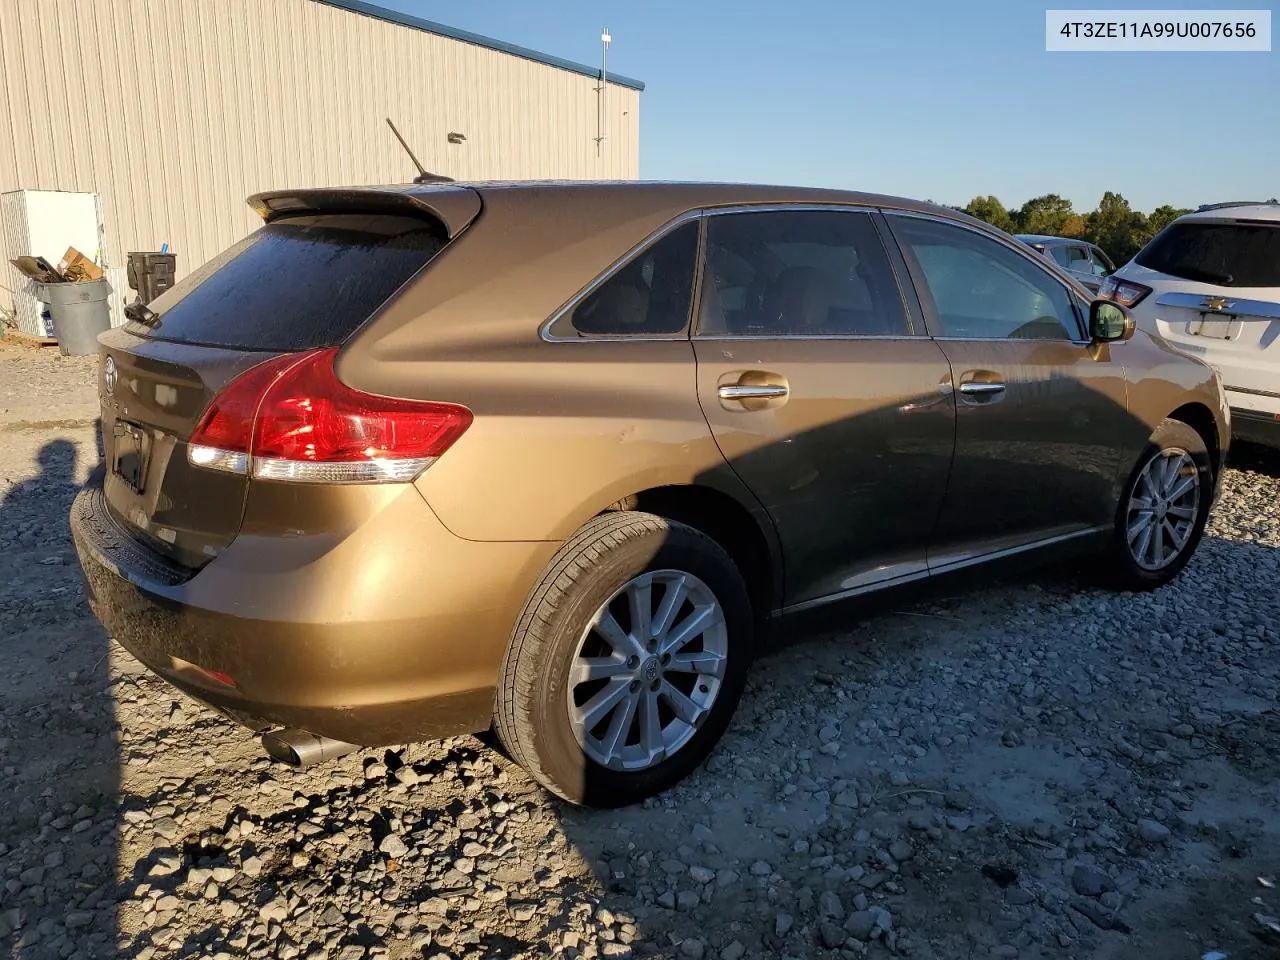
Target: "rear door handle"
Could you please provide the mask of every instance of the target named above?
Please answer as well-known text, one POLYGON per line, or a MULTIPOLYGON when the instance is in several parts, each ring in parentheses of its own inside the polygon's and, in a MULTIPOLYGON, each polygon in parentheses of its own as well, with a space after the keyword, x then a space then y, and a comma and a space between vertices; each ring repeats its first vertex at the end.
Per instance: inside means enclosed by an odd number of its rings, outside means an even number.
POLYGON ((788 386, 779 384, 726 384, 718 387, 718 395, 721 400, 776 399, 788 396, 789 390, 788 386))
POLYGON ((986 397, 1004 393, 1006 389, 1004 383, 980 382, 973 381, 960 384, 959 390, 963 394, 982 397, 986 397))
POLYGON ((717 385, 717 396, 721 407, 732 412, 757 412, 779 407, 787 403, 790 390, 786 377, 773 371, 753 369, 725 374, 717 385))

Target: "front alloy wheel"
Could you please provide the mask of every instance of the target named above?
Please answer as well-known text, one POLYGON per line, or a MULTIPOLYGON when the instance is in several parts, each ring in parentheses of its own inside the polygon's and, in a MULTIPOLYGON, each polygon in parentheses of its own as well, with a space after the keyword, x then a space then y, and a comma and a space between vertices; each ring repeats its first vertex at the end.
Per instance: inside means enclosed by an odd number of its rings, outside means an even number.
POLYGON ((1128 547, 1135 562, 1144 570, 1159 571, 1175 561, 1190 541, 1199 514, 1200 496, 1200 471, 1190 453, 1177 447, 1170 447, 1157 452, 1140 471, 1130 499, 1127 532, 1128 547))
POLYGON ((1166 418, 1156 427, 1137 461, 1117 504, 1114 529, 1103 565, 1098 571, 1107 585, 1124 590, 1149 590, 1162 586, 1176 577, 1191 557, 1203 533, 1213 496, 1214 484, 1213 462, 1204 438, 1187 423, 1166 418))

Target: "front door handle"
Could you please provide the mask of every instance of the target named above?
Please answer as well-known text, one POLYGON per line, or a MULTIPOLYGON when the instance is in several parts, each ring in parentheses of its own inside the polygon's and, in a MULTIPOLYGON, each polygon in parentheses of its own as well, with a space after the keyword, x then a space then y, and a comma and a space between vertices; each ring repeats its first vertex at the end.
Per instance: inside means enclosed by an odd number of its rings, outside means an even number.
POLYGON ((746 384, 738 383, 718 386, 718 395, 720 399, 738 401, 750 399, 779 399, 787 396, 789 392, 788 386, 779 384, 746 384))
POLYGON ((731 412, 752 412, 770 409, 786 404, 789 396, 789 383, 786 377, 768 370, 756 369, 725 374, 717 384, 717 396, 722 407, 731 412))

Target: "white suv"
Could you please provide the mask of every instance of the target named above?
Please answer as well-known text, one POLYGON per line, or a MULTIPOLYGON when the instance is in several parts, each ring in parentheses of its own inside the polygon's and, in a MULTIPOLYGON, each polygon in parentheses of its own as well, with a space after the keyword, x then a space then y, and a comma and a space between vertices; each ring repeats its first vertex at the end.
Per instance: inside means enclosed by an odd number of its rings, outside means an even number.
POLYGON ((1102 282, 1100 293, 1129 308, 1140 328, 1158 335, 1183 351, 1205 360, 1219 371, 1231 409, 1233 436, 1280 447, 1280 202, 1208 205, 1178 219, 1158 234, 1128 263, 1102 282))

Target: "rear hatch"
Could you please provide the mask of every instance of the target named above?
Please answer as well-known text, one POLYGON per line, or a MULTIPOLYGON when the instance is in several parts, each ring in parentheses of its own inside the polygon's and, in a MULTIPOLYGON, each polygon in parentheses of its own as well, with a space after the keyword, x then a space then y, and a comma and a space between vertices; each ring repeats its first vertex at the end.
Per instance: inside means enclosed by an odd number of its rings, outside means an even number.
POLYGON ((100 337, 102 424, 106 470, 105 499, 113 517, 169 561, 191 570, 200 568, 233 541, 241 525, 250 480, 247 475, 207 469, 188 462, 188 441, 215 396, 238 375, 274 356, 341 345, 454 238, 479 211, 479 196, 464 188, 437 188, 447 200, 439 203, 429 188, 415 194, 390 190, 265 194, 250 201, 268 219, 264 226, 203 266, 145 308, 131 308, 129 323, 100 337))
POLYGON ((1120 278, 1154 288, 1142 309, 1155 315, 1157 332, 1176 345, 1206 360, 1220 371, 1225 387, 1280 394, 1280 222, 1269 220, 1226 220, 1194 218, 1174 223, 1153 240, 1119 274, 1120 278))

